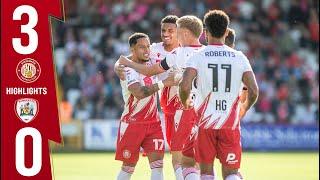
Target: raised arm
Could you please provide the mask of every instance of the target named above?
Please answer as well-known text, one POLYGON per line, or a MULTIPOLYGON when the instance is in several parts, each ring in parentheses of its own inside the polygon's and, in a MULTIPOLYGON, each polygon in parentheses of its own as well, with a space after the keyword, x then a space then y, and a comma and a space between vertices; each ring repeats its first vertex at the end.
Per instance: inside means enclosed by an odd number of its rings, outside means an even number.
POLYGON ((179 93, 180 99, 184 107, 188 109, 191 105, 189 104, 191 103, 189 98, 191 89, 192 87, 192 82, 197 75, 197 71, 193 68, 186 68, 183 74, 182 80, 181 81, 179 85, 179 93))
POLYGON ((146 76, 150 76, 159 74, 166 71, 159 65, 161 64, 155 64, 151 66, 146 66, 148 65, 141 64, 131 61, 127 58, 123 56, 120 56, 119 60, 119 64, 135 69, 138 72, 146 76))

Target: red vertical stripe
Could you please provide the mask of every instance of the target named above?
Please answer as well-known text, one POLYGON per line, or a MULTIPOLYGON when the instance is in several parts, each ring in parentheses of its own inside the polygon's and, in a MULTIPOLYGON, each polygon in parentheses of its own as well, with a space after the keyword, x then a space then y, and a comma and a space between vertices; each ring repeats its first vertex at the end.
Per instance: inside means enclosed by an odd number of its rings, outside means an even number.
POLYGON ((229 114, 226 119, 225 123, 222 125, 220 129, 227 128, 232 128, 234 124, 234 122, 236 119, 237 117, 238 119, 237 107, 238 109, 239 99, 241 98, 237 97, 233 104, 229 114))

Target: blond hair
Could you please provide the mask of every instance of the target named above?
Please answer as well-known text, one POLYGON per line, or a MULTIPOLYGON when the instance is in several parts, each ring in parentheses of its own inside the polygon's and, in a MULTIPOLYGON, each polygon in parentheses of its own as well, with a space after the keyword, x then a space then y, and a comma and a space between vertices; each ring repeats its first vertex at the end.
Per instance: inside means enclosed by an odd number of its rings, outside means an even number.
POLYGON ((191 15, 181 16, 177 21, 177 26, 180 28, 185 28, 189 30, 195 37, 199 38, 203 31, 203 24, 201 20, 195 16, 191 15))

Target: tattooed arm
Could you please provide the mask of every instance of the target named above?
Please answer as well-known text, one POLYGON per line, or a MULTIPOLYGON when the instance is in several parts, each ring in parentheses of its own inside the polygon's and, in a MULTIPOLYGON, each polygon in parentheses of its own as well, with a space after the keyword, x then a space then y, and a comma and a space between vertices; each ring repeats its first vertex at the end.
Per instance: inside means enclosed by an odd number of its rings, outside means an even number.
POLYGON ((150 86, 141 86, 141 84, 139 83, 135 83, 131 85, 128 88, 129 90, 132 94, 134 96, 138 99, 139 99, 139 100, 149 96, 153 94, 159 90, 160 89, 158 85, 159 84, 154 84, 150 86))
POLYGON ((186 68, 183 74, 182 80, 181 81, 179 85, 179 93, 180 99, 182 103, 185 108, 189 108, 190 104, 190 98, 189 100, 190 92, 192 87, 192 83, 193 79, 197 76, 197 71, 193 68, 186 68))
POLYGON ((128 89, 133 95, 134 96, 139 100, 149 96, 153 94, 159 90, 161 88, 159 84, 163 83, 163 86, 169 87, 167 86, 173 86, 175 83, 174 77, 174 73, 170 73, 168 77, 164 80, 155 84, 154 84, 150 86, 141 86, 141 84, 137 82, 133 84, 131 84, 128 88, 128 89))

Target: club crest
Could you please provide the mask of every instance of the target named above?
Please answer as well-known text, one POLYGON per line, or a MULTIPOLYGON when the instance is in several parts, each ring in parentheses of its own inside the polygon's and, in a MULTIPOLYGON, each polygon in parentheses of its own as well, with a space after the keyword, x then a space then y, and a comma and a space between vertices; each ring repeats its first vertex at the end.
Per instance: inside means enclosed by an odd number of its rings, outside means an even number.
POLYGON ((26 58, 19 62, 16 68, 16 73, 19 79, 24 82, 27 83, 31 83, 35 81, 39 78, 41 71, 41 70, 40 66, 38 62, 30 58, 26 58))
POLYGON ((36 116, 38 112, 39 108, 38 101, 34 99, 30 98, 24 98, 16 100, 15 106, 15 110, 16 114, 19 118, 21 120, 26 123, 28 123, 32 121, 36 116))

